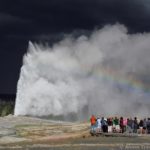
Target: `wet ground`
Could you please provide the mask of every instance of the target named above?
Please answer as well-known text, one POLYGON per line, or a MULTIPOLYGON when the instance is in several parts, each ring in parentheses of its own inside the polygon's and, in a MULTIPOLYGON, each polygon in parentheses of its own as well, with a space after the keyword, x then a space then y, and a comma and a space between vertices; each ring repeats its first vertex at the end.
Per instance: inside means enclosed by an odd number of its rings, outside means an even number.
POLYGON ((88 123, 75 123, 57 122, 53 121, 34 118, 26 117, 19 117, 9 116, 7 117, 0 118, 0 150, 13 150, 11 149, 18 150, 133 150, 131 149, 138 150, 150 150, 150 135, 123 136, 111 136, 102 135, 98 137, 94 136, 90 136, 89 131, 89 127, 90 127, 88 123))
POLYGON ((139 137, 84 137, 80 138, 55 141, 48 141, 37 143, 31 144, 33 143, 24 144, 24 143, 17 145, 13 145, 13 143, 11 147, 11 145, 3 147, 0 147, 0 150, 2 149, 9 150, 13 149, 18 150, 150 150, 150 137, 148 136, 141 136, 139 137))

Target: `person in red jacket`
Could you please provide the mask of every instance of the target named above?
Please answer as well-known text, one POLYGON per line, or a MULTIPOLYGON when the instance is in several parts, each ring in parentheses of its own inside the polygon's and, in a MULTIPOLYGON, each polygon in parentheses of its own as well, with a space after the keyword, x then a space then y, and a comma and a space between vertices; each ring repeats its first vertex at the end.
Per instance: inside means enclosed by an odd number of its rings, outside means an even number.
POLYGON ((96 118, 93 114, 90 119, 91 125, 92 126, 96 124, 96 118))
POLYGON ((91 131, 92 135, 95 134, 96 130, 96 118, 93 114, 90 119, 91 125, 91 131))

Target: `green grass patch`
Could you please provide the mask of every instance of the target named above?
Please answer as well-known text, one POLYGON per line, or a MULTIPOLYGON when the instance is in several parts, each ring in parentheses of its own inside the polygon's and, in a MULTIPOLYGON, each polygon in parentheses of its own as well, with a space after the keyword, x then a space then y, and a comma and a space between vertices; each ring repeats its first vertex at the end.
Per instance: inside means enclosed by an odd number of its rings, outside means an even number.
POLYGON ((14 112, 14 105, 13 105, 9 103, 4 103, 6 104, 0 104, 0 116, 2 117, 6 116, 10 114, 13 114, 14 112))

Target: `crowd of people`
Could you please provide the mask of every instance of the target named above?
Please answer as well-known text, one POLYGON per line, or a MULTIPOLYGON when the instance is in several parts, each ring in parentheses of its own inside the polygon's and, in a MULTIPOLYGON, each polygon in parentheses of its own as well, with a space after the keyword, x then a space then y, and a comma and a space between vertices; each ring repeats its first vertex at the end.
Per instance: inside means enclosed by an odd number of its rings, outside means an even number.
POLYGON ((107 117, 109 118, 101 117, 95 117, 93 114, 90 119, 91 125, 91 132, 94 133, 102 132, 115 133, 133 133, 146 134, 150 134, 150 118, 139 119, 136 117, 132 118, 118 117, 107 117))

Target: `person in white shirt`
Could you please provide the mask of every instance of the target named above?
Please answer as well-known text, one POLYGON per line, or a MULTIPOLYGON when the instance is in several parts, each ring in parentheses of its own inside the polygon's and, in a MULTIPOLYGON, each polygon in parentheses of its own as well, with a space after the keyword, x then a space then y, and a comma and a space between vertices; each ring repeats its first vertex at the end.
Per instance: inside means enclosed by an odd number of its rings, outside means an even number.
POLYGON ((101 119, 98 117, 96 122, 97 126, 97 132, 100 132, 101 130, 102 124, 101 123, 101 119))

